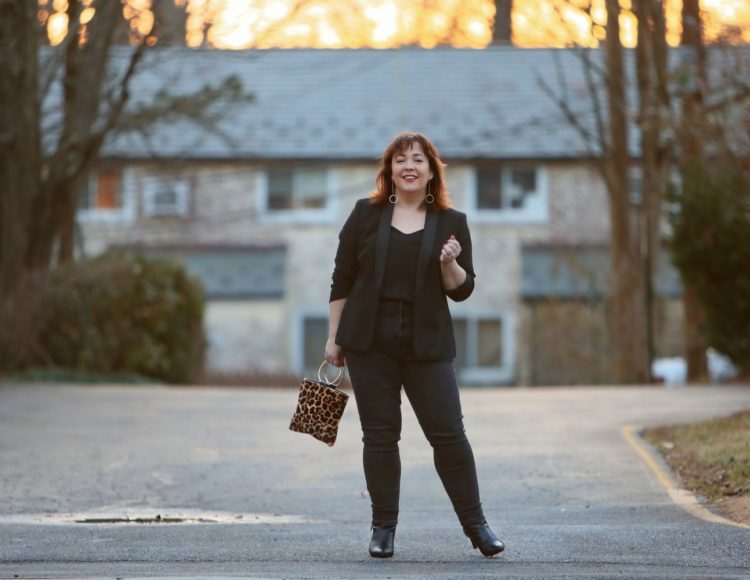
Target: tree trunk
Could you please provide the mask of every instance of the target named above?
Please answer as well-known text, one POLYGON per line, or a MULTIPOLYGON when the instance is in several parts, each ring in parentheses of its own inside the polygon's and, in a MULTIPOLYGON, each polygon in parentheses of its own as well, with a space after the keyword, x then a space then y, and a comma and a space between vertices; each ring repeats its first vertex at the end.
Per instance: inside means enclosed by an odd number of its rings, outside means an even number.
POLYGON ((646 301, 646 316, 649 371, 656 354, 654 320, 655 284, 660 256, 663 195, 666 188, 668 176, 668 163, 667 148, 662 138, 666 124, 669 107, 669 94, 667 90, 666 33, 663 6, 659 0, 634 0, 633 7, 638 23, 638 37, 635 54, 639 102, 639 119, 642 179, 642 223, 641 234, 644 241, 643 249, 647 262, 644 268, 646 301))
POLYGON ((0 0, 0 298, 8 296, 24 274, 25 268, 24 260, 27 250, 27 225, 29 220, 32 200, 39 194, 41 154, 39 128, 38 60, 37 56, 40 28, 36 16, 36 3, 25 0, 0 0))
MULTIPOLYGON (((52 261, 66 262, 72 259, 75 209, 75 183, 93 160, 96 151, 92 149, 92 140, 100 122, 100 114, 106 103, 101 102, 110 48, 116 26, 122 21, 121 2, 97 0, 95 15, 88 25, 86 42, 82 44, 73 37, 66 47, 64 76, 63 127, 55 152, 47 162, 49 168, 32 211, 30 245, 28 252, 28 263, 32 268, 48 267, 52 261)), ((69 22, 77 22, 82 7, 80 0, 69 0, 68 7, 69 22)), ((77 34, 74 28, 69 34, 77 34)))
POLYGON ((707 347, 704 328, 705 314, 702 305, 691 288, 686 288, 683 294, 683 302, 685 321, 685 342, 687 369, 687 380, 691 383, 706 383, 709 379, 706 351, 707 347))
POLYGON ((27 345, 26 336, 33 333, 26 323, 39 319, 38 312, 34 312, 36 293, 29 291, 39 286, 31 284, 32 274, 27 271, 24 260, 28 245, 27 225, 29 220, 31 202, 38 193, 41 158, 40 136, 38 127, 39 113, 38 69, 37 51, 41 29, 36 17, 36 3, 25 0, 0 0, 0 370, 11 370, 23 356, 27 345))
POLYGON ((155 24, 155 32, 159 46, 186 46, 187 13, 187 2, 179 7, 174 0, 154 0, 151 7, 154 14, 155 24))
POLYGON ((497 45, 512 45, 512 12, 513 0, 495 0, 495 6, 496 10, 493 28, 493 37, 492 44, 497 45))
POLYGON ((681 45, 686 46, 697 47, 702 46, 702 21, 700 11, 699 0, 683 0, 682 5, 681 21, 682 25, 681 45))
POLYGON ((645 328, 643 266, 637 229, 633 227, 628 187, 629 153, 627 131, 625 77, 619 22, 620 9, 618 0, 606 0, 607 19, 606 49, 608 106, 610 145, 607 167, 610 199, 612 282, 612 318, 610 330, 613 341, 615 361, 615 380, 620 383, 643 383, 649 380, 648 358, 645 328))
MULTIPOLYGON (((703 163, 702 128, 702 119, 703 95, 706 84, 706 68, 699 0, 684 0, 682 10, 682 32, 681 43, 686 50, 683 65, 688 76, 689 93, 684 96, 682 111, 682 124, 680 132, 681 156, 680 162, 683 168, 703 163)), ((683 299, 685 322, 687 382, 704 382, 708 376, 708 368, 706 354, 708 344, 701 327, 704 316, 701 305, 690 289, 686 289, 683 299)))

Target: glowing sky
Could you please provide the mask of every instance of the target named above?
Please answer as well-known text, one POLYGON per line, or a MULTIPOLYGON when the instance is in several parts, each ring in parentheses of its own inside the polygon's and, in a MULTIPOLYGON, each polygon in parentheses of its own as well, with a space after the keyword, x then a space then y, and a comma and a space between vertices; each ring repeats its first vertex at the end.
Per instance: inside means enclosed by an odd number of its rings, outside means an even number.
MULTIPOLYGON (((460 47, 484 48, 491 41, 494 4, 491 0, 178 0, 178 4, 188 3, 188 46, 206 45, 226 49, 286 47, 356 48, 365 46, 383 48, 411 45, 429 47, 444 44, 460 47)), ((591 20, 578 6, 587 4, 587 0, 515 0, 513 16, 514 43, 521 47, 564 46, 575 42, 585 45, 595 45, 603 38, 606 13, 603 0, 592 0, 591 20)), ((750 42, 750 0, 701 0, 707 40, 729 34, 735 41, 750 42)), ((48 19, 48 29, 53 40, 61 38, 68 24, 64 12, 68 0, 52 0, 54 14, 48 19)), ((669 42, 674 45, 679 41, 681 0, 666 0, 669 42)), ((629 12, 630 0, 620 0, 624 11, 621 21, 623 43, 632 47, 636 40, 634 16, 629 12)), ((139 28, 146 31, 151 24, 148 0, 129 0, 128 15, 140 15, 139 28)), ((90 19, 94 10, 86 9, 82 18, 90 19)))

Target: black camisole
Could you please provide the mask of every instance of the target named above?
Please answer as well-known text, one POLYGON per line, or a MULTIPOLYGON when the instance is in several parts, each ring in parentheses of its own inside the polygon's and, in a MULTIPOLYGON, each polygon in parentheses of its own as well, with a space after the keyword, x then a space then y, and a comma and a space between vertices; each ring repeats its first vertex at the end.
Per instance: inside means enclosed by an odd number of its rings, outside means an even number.
POLYGON ((380 294, 382 299, 399 300, 413 302, 416 288, 416 274, 418 257, 422 239, 423 229, 406 234, 391 225, 385 272, 380 294))

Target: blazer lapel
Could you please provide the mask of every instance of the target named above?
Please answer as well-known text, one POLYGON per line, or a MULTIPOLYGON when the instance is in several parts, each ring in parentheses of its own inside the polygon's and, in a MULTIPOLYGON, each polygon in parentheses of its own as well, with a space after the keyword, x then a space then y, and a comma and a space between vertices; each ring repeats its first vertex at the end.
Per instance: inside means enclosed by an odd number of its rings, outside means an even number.
POLYGON ((425 227, 420 249, 417 267, 416 294, 418 294, 424 282, 430 257, 432 253, 437 226, 438 217, 438 213, 434 211, 427 211, 425 222, 425 227))
POLYGON ((378 230, 376 245, 375 265, 376 283, 376 287, 379 292, 385 272, 389 236, 393 210, 393 204, 387 203, 381 214, 378 230))

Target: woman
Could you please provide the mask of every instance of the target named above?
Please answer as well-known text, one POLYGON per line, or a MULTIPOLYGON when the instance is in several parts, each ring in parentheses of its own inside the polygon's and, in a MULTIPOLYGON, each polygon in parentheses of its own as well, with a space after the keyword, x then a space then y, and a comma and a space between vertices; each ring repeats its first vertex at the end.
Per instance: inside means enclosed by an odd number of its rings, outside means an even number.
POLYGON ((372 538, 369 549, 371 557, 392 557, 399 506, 400 464, 398 445, 401 429, 400 394, 402 385, 434 453, 434 464, 468 538, 487 557, 503 552, 504 546, 486 523, 479 498, 476 470, 472 450, 464 432, 458 387, 453 366, 455 347, 452 323, 446 297, 462 302, 473 292, 474 282, 470 236, 465 215, 452 209, 444 181, 444 166, 435 147, 423 134, 402 132, 386 147, 376 181, 377 188, 368 199, 359 199, 340 233, 331 287, 329 336, 325 350, 326 361, 339 367, 348 365, 363 432, 363 459, 365 476, 372 503, 372 538))

